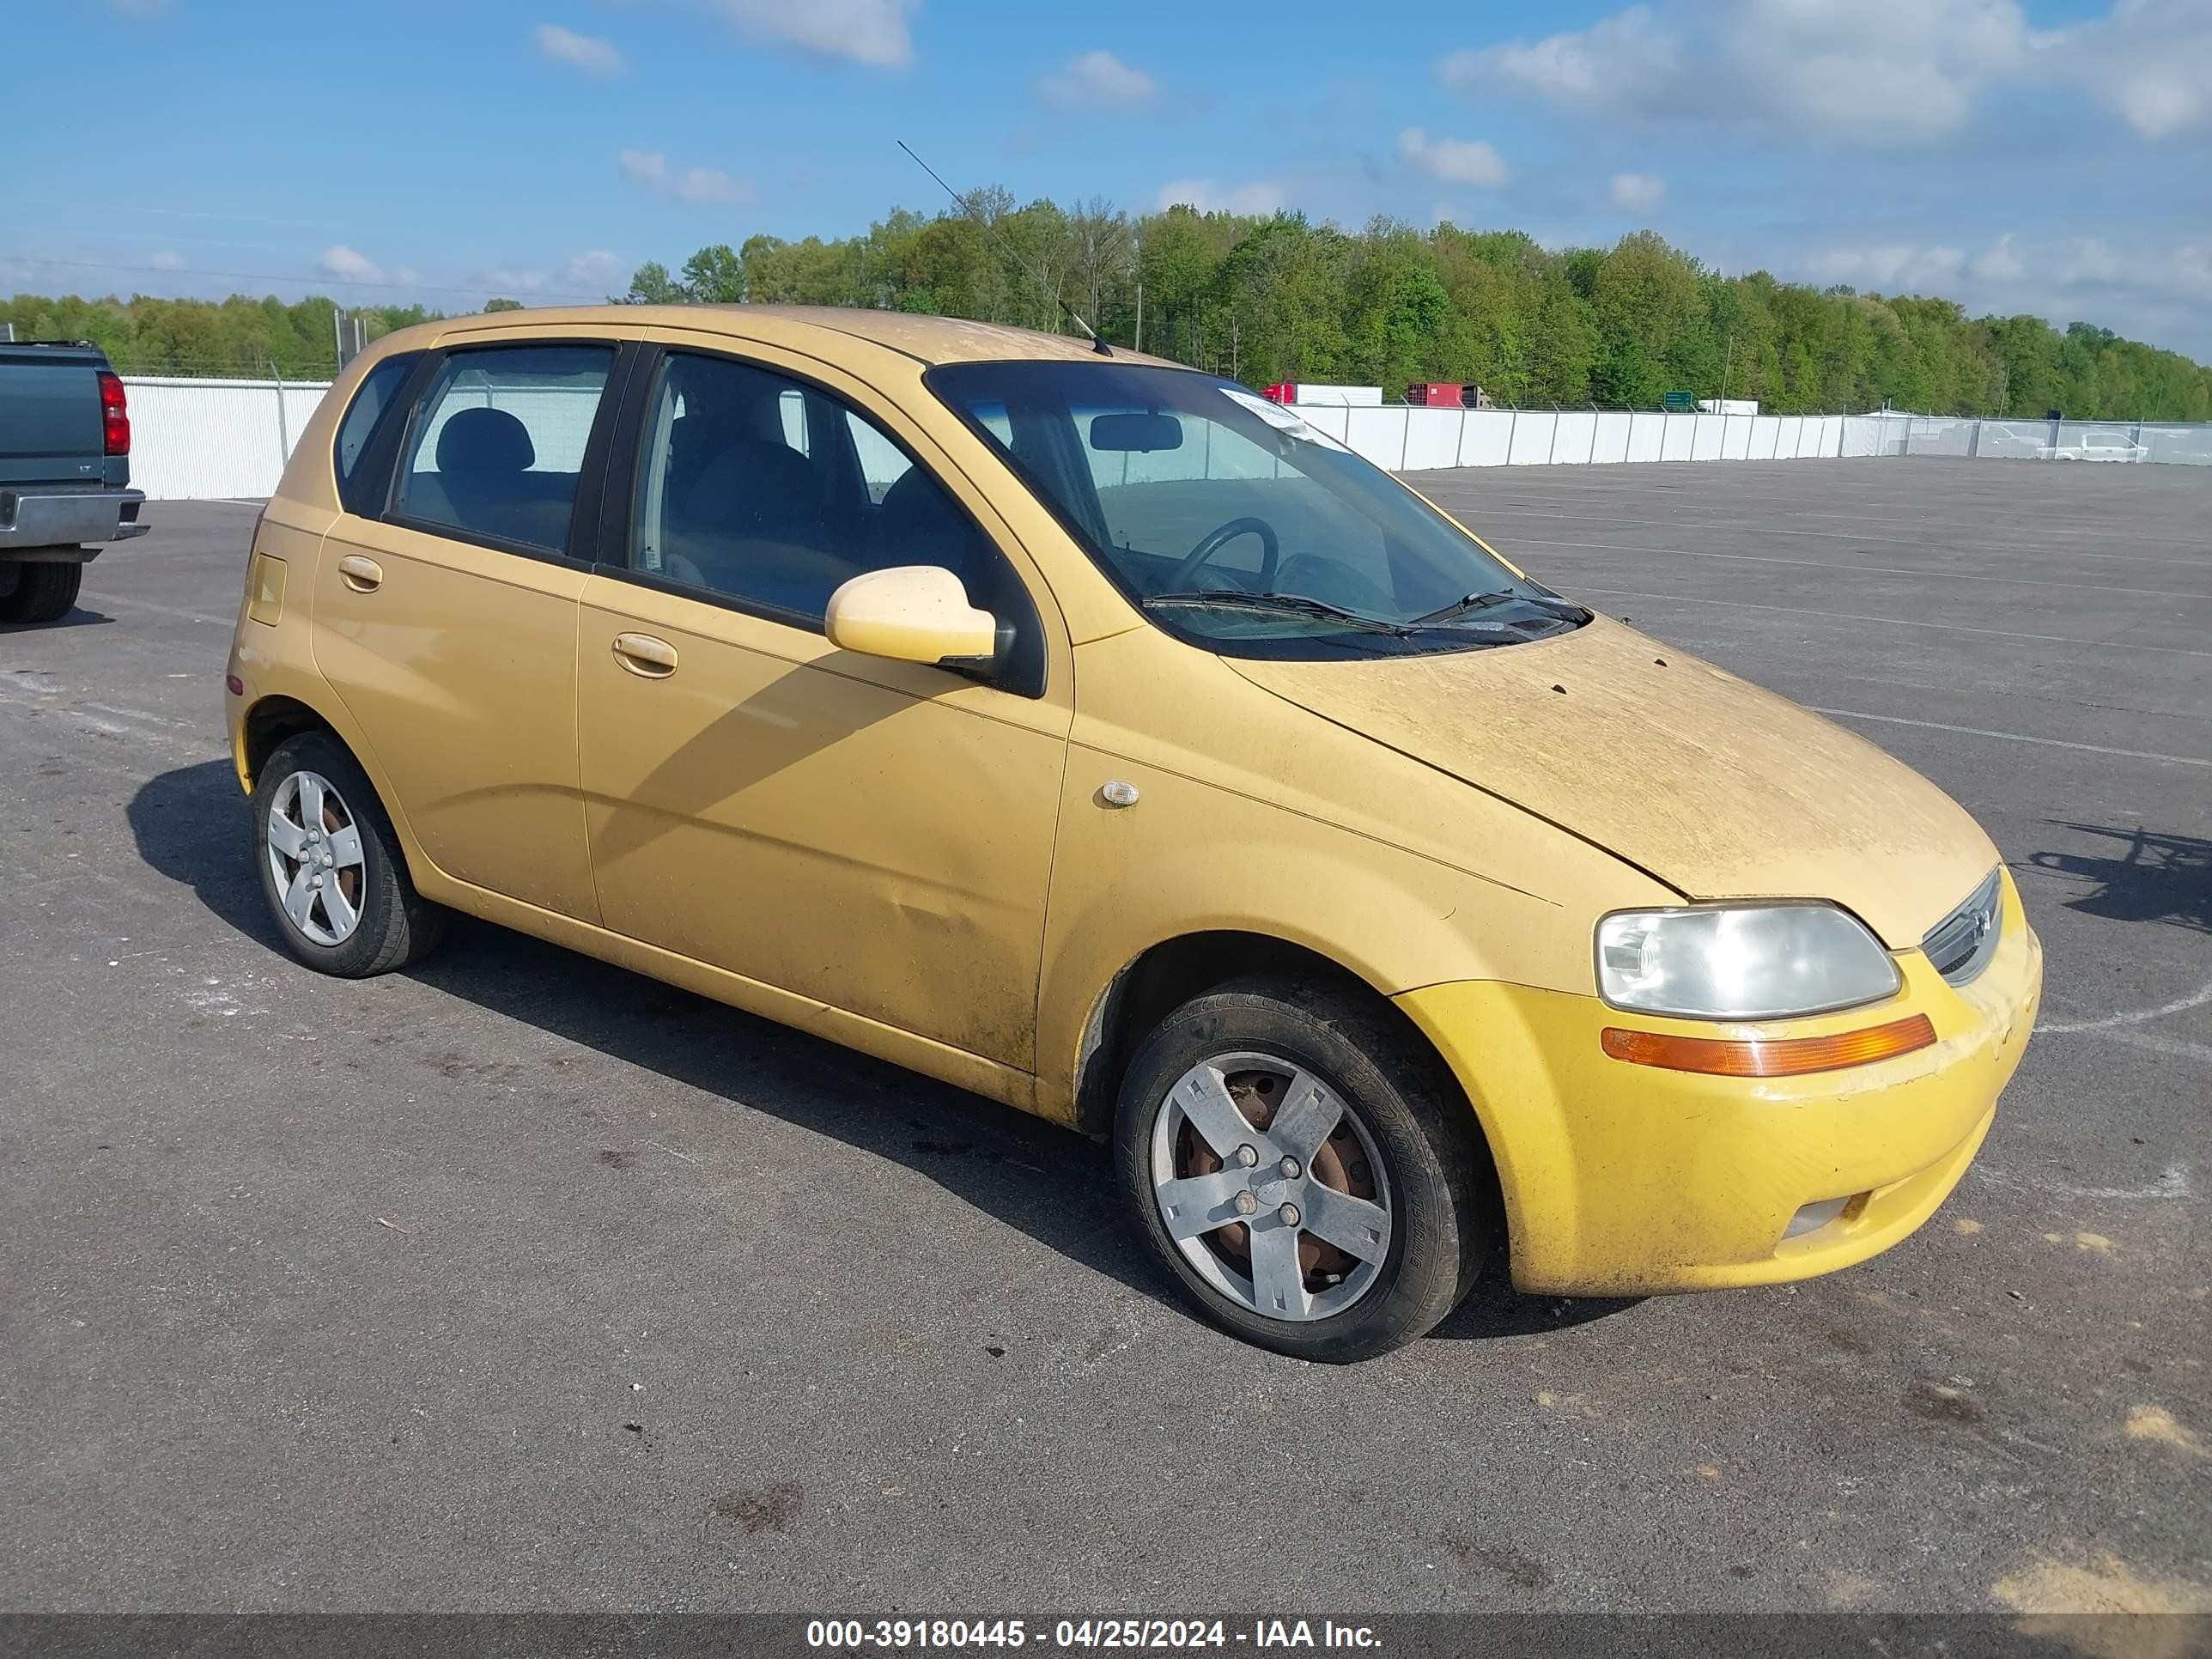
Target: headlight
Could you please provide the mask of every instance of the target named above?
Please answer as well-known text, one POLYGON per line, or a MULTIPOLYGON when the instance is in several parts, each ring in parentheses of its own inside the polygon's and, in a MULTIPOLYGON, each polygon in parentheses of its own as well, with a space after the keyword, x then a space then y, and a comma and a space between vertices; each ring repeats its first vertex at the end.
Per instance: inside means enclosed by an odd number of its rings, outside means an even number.
POLYGON ((1839 909, 1814 902, 1625 912, 1605 916, 1597 926, 1596 951, 1599 987, 1603 1000, 1619 1007, 1692 1018, 1746 1020, 1814 1014, 1872 1001, 1893 994, 1902 983, 1894 963, 1864 926, 1839 909))

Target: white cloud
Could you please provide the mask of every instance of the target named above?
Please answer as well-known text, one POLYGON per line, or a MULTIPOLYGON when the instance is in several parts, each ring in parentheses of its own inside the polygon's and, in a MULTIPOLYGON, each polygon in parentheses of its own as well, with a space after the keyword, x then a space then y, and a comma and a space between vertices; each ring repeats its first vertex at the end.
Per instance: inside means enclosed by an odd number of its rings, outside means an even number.
POLYGON ((155 269, 166 271, 172 271, 184 269, 185 262, 181 255, 173 251, 162 251, 151 255, 149 263, 155 269))
POLYGON ((1610 198, 1615 206, 1632 214, 1648 215, 1655 213, 1663 200, 1667 187, 1664 179, 1654 174, 1625 172, 1613 176, 1610 186, 1610 198))
POLYGON ((593 250, 573 255, 563 263, 559 278, 564 286, 585 289, 605 289, 625 276, 622 263, 616 254, 605 250, 593 250))
POLYGON ((385 273, 378 264, 354 249, 343 245, 331 245, 322 252, 318 268, 325 276, 344 281, 370 283, 381 282, 385 273))
POLYGON ((2059 326, 2086 318, 2126 335, 2203 354, 2209 308, 2212 310, 2212 240, 2175 244, 2119 246, 2097 236, 2063 236, 2038 240, 2009 232, 1974 254, 1950 246, 1903 243, 1830 248, 1802 262, 1795 274, 1891 295, 1931 294, 1955 301, 1972 314, 2040 314, 2059 326))
POLYGON ((2014 283, 2025 280, 2029 273, 2027 264, 2016 250, 2017 237, 2008 232, 1972 262, 1972 273, 1978 280, 1994 284, 2014 283))
POLYGON ((1285 188, 1278 181, 1262 180, 1224 188, 1217 187, 1212 180, 1188 179, 1169 183, 1158 192, 1157 205, 1163 210, 1178 204, 1190 205, 1201 212, 1224 212, 1244 216, 1267 216, 1281 210, 1286 198, 1285 188))
POLYGON ((1096 107, 1137 105, 1149 101, 1158 94, 1158 84, 1150 75, 1126 64, 1109 51, 1092 50, 1073 59, 1060 74, 1045 79, 1041 88, 1053 102, 1073 106, 1096 107))
POLYGON ((1458 140, 1443 137, 1431 139, 1422 128, 1407 128, 1398 133, 1397 149, 1401 157, 1437 180, 1495 190, 1506 181, 1510 171, 1498 151, 1486 142, 1458 140))
POLYGON ((658 194, 669 196, 696 204, 730 204, 751 201, 754 193, 748 184, 721 170, 698 166, 680 171, 672 167, 665 153, 624 149, 617 154, 617 166, 623 177, 658 194))
POLYGON ((2199 0, 2117 0, 2108 16, 2039 33, 2032 43, 2040 64, 2053 78, 2071 80, 2083 86, 2148 139, 2160 139, 2212 118, 2212 8, 2199 0))
POLYGON ((795 46, 826 56, 844 58, 872 67, 903 68, 912 61, 912 41, 908 18, 919 9, 920 0, 708 0, 709 6, 746 38, 795 46))
POLYGON ((2104 15, 2050 30, 2033 30, 2021 0, 1665 0, 1662 5, 1634 4, 1583 29, 1452 53, 1438 67, 1445 83, 1484 103, 1500 96, 1528 97, 1576 111, 1643 120, 1747 121, 1776 129, 1844 136, 1869 143, 1928 142, 1966 125, 1991 88, 2043 84, 2075 90, 2102 102, 2147 138, 2159 139, 2212 120, 2212 6, 2204 0, 2112 0, 2104 15))
POLYGON ((547 23, 539 25, 534 33, 539 49, 548 56, 596 76, 610 76, 620 73, 624 64, 619 51, 610 41, 581 34, 556 24, 547 23))
POLYGON ((1582 107, 1600 107, 1666 94, 1681 71, 1675 35, 1657 22, 1649 7, 1638 3, 1582 31, 1560 33, 1531 42, 1520 40, 1451 54, 1439 68, 1447 84, 1474 94, 1504 88, 1534 94, 1549 101, 1582 107))
POLYGON ((1884 292, 1904 293, 1944 289, 1952 283, 1966 264, 1966 254, 1955 247, 1893 243, 1858 247, 1833 248, 1814 254, 1807 263, 1808 273, 1823 283, 1844 283, 1884 292))
POLYGON ((495 297, 514 297, 537 293, 547 288, 548 279, 544 273, 537 270, 502 267, 471 272, 465 287, 483 289, 495 297))

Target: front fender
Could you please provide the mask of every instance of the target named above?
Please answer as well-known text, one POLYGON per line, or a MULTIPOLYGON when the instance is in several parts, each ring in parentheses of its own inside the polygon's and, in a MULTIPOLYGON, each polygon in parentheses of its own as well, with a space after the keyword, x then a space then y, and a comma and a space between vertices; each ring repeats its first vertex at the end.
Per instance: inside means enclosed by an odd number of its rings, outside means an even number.
MULTIPOLYGON (((1154 946, 1196 933, 1233 930, 1277 939, 1317 953, 1388 996, 1430 984, 1494 978, 1589 991, 1589 889, 1558 900, 1493 882, 1369 836, 1181 775, 1116 757, 1109 764, 1079 750, 1070 757, 1041 963, 1037 1058, 1040 1111, 1073 1121, 1086 1030, 1101 1000, 1122 969, 1154 946), (1103 770, 1138 790, 1135 806, 1113 807, 1099 793, 1103 770)), ((1607 860, 1632 883, 1641 879, 1607 860)))

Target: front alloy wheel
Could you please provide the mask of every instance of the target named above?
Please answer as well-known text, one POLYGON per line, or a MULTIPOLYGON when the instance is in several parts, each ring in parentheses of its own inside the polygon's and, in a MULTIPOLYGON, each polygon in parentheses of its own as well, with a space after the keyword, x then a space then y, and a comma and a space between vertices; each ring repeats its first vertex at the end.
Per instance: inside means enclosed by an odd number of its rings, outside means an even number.
POLYGON ((1486 1152, 1467 1100, 1434 1054, 1394 1009, 1357 988, 1259 975, 1206 990, 1170 1013, 1133 1054, 1123 1079, 1115 1130, 1116 1171, 1148 1243, 1206 1317, 1243 1340, 1303 1358, 1342 1363, 1388 1352, 1432 1328, 1474 1282, 1495 1227, 1486 1152))
POLYGON ((1261 1316, 1287 1321, 1322 1320, 1346 1311, 1371 1290, 1388 1256, 1391 1230, 1389 1178, 1370 1133, 1354 1111, 1311 1072, 1259 1053, 1235 1052, 1207 1058, 1179 1078, 1154 1121, 1151 1151, 1154 1193, 1162 1220, 1185 1259, 1214 1290, 1261 1316))

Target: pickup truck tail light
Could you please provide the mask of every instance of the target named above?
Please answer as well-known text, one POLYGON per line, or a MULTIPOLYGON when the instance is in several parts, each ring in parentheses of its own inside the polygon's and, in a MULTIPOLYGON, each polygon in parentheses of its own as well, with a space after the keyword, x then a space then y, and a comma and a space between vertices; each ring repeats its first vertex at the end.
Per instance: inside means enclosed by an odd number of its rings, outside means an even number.
POLYGON ((103 369, 97 372, 102 410, 104 433, 104 453, 110 456, 128 456, 131 445, 131 428, 125 389, 120 379, 111 371, 103 369))

